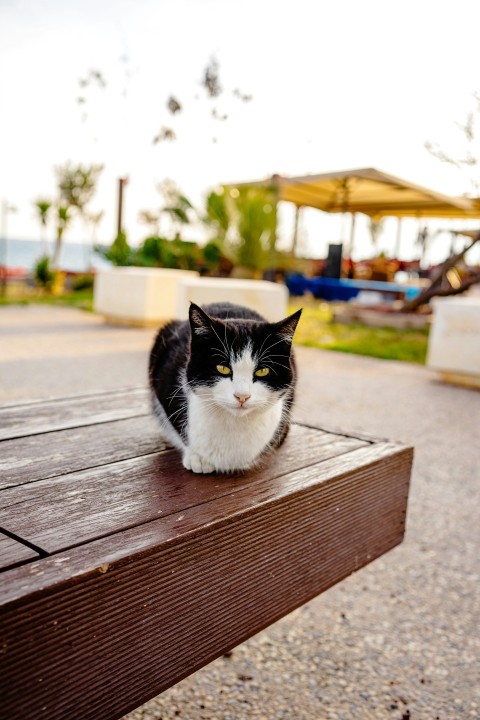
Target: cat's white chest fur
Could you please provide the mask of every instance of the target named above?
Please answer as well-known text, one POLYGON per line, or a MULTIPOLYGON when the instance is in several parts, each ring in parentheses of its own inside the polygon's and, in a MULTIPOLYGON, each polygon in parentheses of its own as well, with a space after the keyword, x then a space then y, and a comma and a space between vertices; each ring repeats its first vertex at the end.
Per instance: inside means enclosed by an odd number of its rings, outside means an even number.
POLYGON ((282 417, 283 401, 278 400, 263 411, 247 413, 239 410, 235 416, 226 410, 212 406, 202 398, 192 394, 189 399, 188 421, 188 443, 183 456, 184 466, 196 472, 211 472, 215 471, 225 472, 246 469, 255 465, 261 455, 274 437, 282 417))

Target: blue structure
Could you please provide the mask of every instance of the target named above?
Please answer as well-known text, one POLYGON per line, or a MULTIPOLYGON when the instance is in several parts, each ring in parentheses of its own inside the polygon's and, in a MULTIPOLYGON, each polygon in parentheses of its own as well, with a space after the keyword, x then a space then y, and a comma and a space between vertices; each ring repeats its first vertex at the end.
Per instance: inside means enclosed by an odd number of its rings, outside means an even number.
POLYGON ((341 279, 322 277, 308 278, 300 274, 295 274, 286 277, 286 285, 291 295, 300 296, 309 291, 314 297, 328 301, 341 301, 346 302, 353 299, 362 291, 374 291, 385 295, 387 299, 392 299, 392 296, 399 295, 407 300, 414 299, 420 292, 420 288, 407 286, 396 283, 377 281, 346 279, 341 279))

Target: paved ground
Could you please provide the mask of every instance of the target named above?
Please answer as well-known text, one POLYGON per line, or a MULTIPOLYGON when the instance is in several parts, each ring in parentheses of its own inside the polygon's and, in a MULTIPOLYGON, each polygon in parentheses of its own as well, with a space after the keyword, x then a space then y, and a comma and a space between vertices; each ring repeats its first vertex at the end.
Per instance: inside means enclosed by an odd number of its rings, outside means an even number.
MULTIPOLYGON (((228 657, 221 658, 130 715, 127 720, 200 720, 242 720, 248 718, 303 720, 455 720, 459 718, 480 718, 480 602, 478 592, 480 573, 480 525, 478 518, 480 487, 480 392, 441 385, 428 370, 411 365, 301 348, 297 352, 300 374, 297 410, 299 420, 313 415, 326 426, 357 430, 415 445, 416 457, 409 508, 407 538, 404 544, 238 648, 228 657)), ((32 307, 0 307, 0 403, 145 384, 147 353, 154 331, 107 327, 97 317, 70 309, 32 307)))

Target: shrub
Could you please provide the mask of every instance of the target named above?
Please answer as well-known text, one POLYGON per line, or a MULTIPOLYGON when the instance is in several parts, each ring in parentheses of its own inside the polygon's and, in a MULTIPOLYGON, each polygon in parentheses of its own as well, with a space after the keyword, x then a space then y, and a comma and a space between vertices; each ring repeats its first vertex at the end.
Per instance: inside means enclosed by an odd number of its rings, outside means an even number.
POLYGON ((35 281, 38 286, 50 291, 55 281, 55 272, 50 265, 50 260, 48 256, 42 256, 37 261, 34 267, 34 271, 33 272, 35 281))

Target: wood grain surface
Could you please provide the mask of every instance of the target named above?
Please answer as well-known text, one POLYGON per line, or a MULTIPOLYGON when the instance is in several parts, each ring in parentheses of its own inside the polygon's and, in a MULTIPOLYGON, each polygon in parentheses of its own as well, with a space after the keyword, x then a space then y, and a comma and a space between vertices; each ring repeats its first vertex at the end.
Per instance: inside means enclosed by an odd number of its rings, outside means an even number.
POLYGON ((10 568, 14 566, 22 564, 28 561, 39 557, 38 553, 16 540, 7 535, 0 530, 0 570, 10 568))
POLYGON ((163 450, 167 447, 160 437, 158 423, 152 416, 148 415, 104 423, 100 431, 97 425, 82 426, 71 429, 48 433, 27 436, 3 441, 0 445, 1 450, 0 465, 0 490, 6 488, 118 461, 145 455, 163 450))
POLYGON ((242 476, 196 475, 184 469, 177 451, 171 450, 117 462, 5 489, 0 492, 0 515, 3 528, 51 553, 90 541, 203 503, 214 498, 264 480, 273 480, 279 476, 322 460, 348 452, 366 443, 354 439, 332 436, 328 443, 325 434, 296 425, 279 452, 274 454, 263 468, 242 476))
POLYGON ((58 430, 106 422, 140 415, 149 413, 148 392, 142 387, 109 393, 102 393, 85 396, 27 403, 15 406, 8 406, 0 407, 0 440, 26 436, 58 430))
POLYGON ((295 424, 283 446, 258 470, 238 475, 196 475, 183 469, 178 453, 164 445, 148 412, 148 395, 142 388, 0 409, 0 425, 4 438, 0 445, 0 570, 0 720, 65 720, 115 720, 400 543, 404 534, 412 449, 395 444, 295 424))

